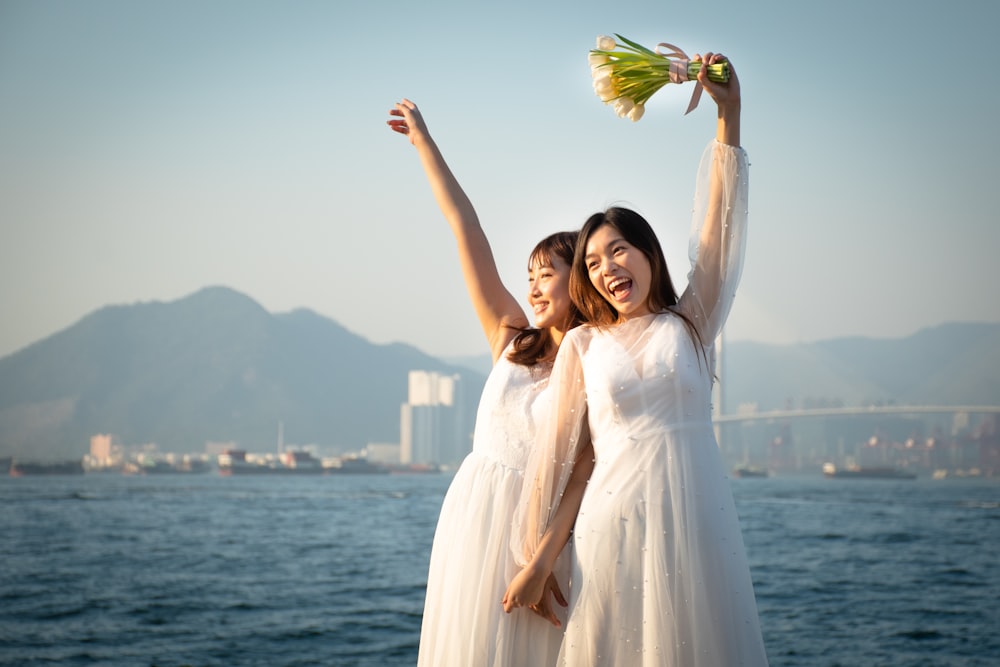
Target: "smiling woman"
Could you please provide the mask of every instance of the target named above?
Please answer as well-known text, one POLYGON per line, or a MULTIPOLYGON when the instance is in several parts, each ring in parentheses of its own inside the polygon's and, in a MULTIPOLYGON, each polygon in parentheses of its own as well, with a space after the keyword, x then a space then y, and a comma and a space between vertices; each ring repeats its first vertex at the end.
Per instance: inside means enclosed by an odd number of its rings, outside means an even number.
MULTIPOLYGON (((444 161, 415 104, 403 98, 390 112, 389 128, 409 138, 417 150, 436 199, 455 236, 467 288, 491 350, 494 365, 482 393, 475 428, 473 450, 459 467, 443 502, 431 552, 417 665, 466 667, 473 664, 497 667, 553 666, 561 643, 560 621, 545 598, 528 611, 505 615, 500 604, 505 584, 518 568, 509 547, 512 519, 521 491, 527 459, 535 444, 535 424, 548 422, 545 394, 553 359, 565 333, 581 320, 569 296, 569 278, 577 233, 564 231, 545 238, 533 250, 528 261, 529 299, 537 327, 529 327, 527 317, 500 279, 491 249, 473 206, 444 161)), ((545 585, 557 602, 566 603, 555 577, 547 577, 545 585)))
MULTIPOLYGON (((703 157, 694 215, 695 241, 688 287, 677 297, 660 244, 648 222, 629 209, 615 208, 592 215, 581 229, 571 276, 571 294, 589 323, 567 333, 552 372, 553 413, 529 467, 517 521, 518 548, 531 556, 523 570, 513 579, 505 594, 505 609, 536 604, 559 550, 572 533, 572 596, 559 663, 577 666, 720 667, 737 664, 761 667, 767 664, 750 573, 734 502, 712 426, 711 396, 715 367, 714 343, 729 313, 742 268, 747 211, 748 161, 739 145, 740 87, 734 69, 727 84, 710 81, 702 68, 698 79, 718 105, 717 134, 703 157), (585 494, 578 491, 582 469, 588 477, 585 494)), ((707 65, 727 61, 720 54, 705 54, 707 65)))

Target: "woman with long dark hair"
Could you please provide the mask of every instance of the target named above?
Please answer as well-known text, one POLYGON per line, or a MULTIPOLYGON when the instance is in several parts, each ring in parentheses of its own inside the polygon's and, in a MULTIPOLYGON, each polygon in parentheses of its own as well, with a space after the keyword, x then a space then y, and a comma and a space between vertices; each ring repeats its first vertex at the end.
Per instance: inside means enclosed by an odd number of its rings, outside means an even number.
MULTIPOLYGON (((721 667, 767 665, 750 574, 733 498, 712 425, 711 392, 715 369, 714 345, 731 308, 742 267, 747 214, 748 162, 740 143, 740 86, 733 69, 728 84, 710 82, 703 67, 699 79, 718 106, 717 135, 704 154, 697 184, 688 286, 679 297, 674 289, 659 241, 648 222, 630 209, 614 208, 592 215, 581 229, 571 275, 571 294, 588 323, 567 333, 555 364, 551 384, 553 418, 529 467, 518 519, 516 553, 528 563, 509 586, 503 601, 507 610, 537 601, 556 555, 572 533, 570 609, 559 664, 572 666, 721 667), (589 440, 579 437, 589 427, 589 440)), ((724 60, 720 54, 705 54, 709 65, 724 60)))

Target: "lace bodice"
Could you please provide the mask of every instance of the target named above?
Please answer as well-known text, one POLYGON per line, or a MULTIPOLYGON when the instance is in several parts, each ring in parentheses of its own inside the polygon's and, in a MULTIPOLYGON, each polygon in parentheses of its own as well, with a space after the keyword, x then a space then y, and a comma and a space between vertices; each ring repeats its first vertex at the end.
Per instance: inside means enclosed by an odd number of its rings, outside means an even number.
POLYGON ((506 357, 509 347, 497 361, 488 377, 482 393, 477 414, 474 439, 474 453, 493 459, 508 467, 523 471, 526 466, 529 454, 535 443, 537 425, 548 418, 546 397, 551 364, 541 364, 531 367, 512 363, 506 357))

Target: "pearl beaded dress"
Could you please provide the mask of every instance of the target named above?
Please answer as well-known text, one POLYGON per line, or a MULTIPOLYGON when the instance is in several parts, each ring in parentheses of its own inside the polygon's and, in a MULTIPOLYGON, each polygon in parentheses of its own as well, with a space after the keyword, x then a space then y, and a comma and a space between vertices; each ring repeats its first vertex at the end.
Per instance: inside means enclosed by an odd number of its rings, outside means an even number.
POLYGON ((523 494, 517 531, 525 531, 527 543, 514 546, 527 552, 554 512, 577 452, 576 441, 585 418, 597 459, 574 527, 569 617, 558 664, 571 666, 722 667, 767 665, 750 574, 730 485, 711 421, 711 393, 715 368, 714 343, 728 314, 742 268, 746 220, 748 164, 744 150, 713 142, 702 159, 695 205, 689 284, 674 310, 635 318, 611 327, 580 326, 565 335, 550 381, 553 418, 526 473, 550 502, 542 517, 532 517, 530 493, 523 494), (711 216, 719 215, 721 234, 701 234, 711 216), (704 344, 692 335, 678 311, 689 319, 704 344))

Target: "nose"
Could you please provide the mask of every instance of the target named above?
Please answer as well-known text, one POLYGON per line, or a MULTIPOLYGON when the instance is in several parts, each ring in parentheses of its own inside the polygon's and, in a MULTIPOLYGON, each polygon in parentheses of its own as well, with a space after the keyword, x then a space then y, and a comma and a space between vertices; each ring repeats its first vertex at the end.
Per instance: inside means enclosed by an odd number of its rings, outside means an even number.
POLYGON ((540 296, 541 292, 539 285, 538 279, 532 279, 529 283, 529 294, 532 296, 540 296))

